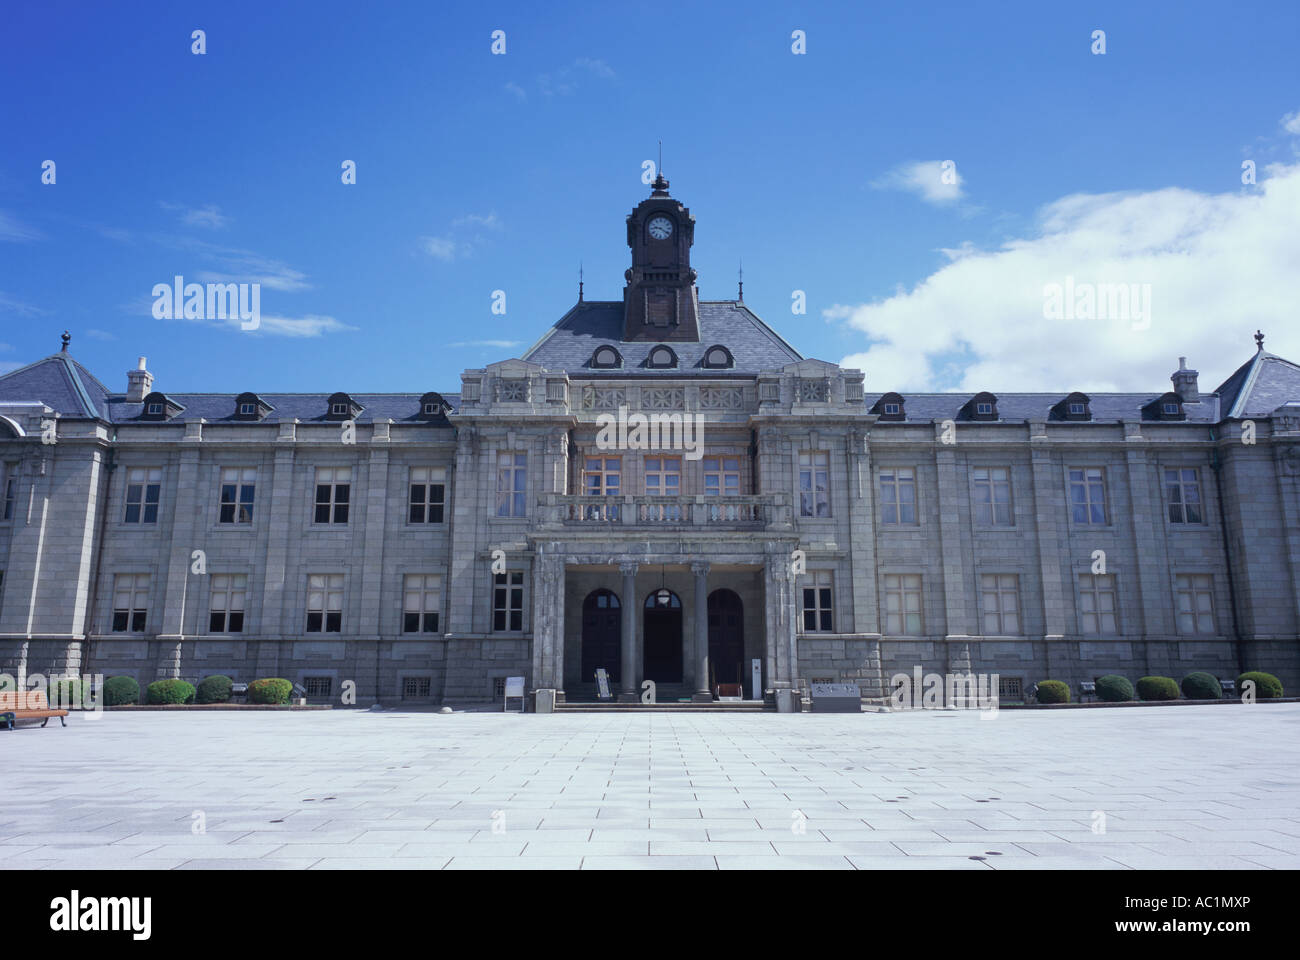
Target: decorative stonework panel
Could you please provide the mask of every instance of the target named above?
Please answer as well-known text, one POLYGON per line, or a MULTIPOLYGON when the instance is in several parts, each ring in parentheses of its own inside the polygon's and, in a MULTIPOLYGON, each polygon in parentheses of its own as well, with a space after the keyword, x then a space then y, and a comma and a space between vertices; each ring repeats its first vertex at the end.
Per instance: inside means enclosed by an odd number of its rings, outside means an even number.
POLYGON ((828 398, 828 382, 823 379, 799 379, 796 383, 796 396, 799 402, 826 402, 828 398))
POLYGON ((645 409, 658 410, 675 410, 682 409, 684 405, 684 390, 680 388, 642 388, 642 405, 645 409))
POLYGON ((520 378, 515 379, 500 379, 496 381, 496 402, 528 402, 528 380, 520 378))
POLYGON ((700 391, 700 408, 705 409, 741 409, 743 405, 743 392, 741 388, 733 387, 703 387, 700 391))
POLYGON ((582 404, 584 409, 593 410, 616 410, 621 406, 626 405, 626 389, 621 387, 597 387, 588 385, 583 388, 582 404))

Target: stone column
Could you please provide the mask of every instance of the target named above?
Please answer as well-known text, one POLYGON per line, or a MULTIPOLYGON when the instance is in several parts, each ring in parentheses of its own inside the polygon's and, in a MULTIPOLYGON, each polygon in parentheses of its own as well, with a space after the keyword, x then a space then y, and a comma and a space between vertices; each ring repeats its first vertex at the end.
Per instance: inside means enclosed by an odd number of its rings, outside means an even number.
POLYGON ((565 570, 564 560, 555 544, 538 544, 533 563, 532 633, 533 689, 563 690, 563 645, 565 570))
POLYGON ((621 637, 620 691, 618 697, 619 702, 634 702, 638 700, 637 689, 637 666, 636 621, 637 609, 635 580, 638 567, 637 563, 622 563, 619 568, 623 579, 621 603, 622 616, 621 637))
POLYGON ((690 565, 694 577, 695 595, 694 608, 695 636, 695 685, 696 689, 692 698, 694 702, 712 702, 712 694, 709 687, 709 655, 707 601, 708 591, 708 573, 711 565, 707 562, 695 562, 690 565))

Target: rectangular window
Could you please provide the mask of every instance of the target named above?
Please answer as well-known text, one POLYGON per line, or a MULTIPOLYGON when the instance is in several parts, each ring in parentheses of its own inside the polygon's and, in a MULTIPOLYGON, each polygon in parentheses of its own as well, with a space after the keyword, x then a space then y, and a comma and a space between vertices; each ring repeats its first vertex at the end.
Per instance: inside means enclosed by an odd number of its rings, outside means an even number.
POLYGON ((1103 469, 1098 467, 1069 468, 1070 503, 1072 519, 1075 524, 1106 524, 1105 478, 1103 469))
POLYGON ((990 468, 978 467, 973 469, 975 519, 978 524, 989 526, 1012 526, 1011 490, 1010 473, 1009 468, 990 468))
POLYGON ((326 676, 303 677, 303 683, 306 697, 311 698, 322 699, 330 697, 332 690, 332 677, 326 676))
POLYGON ((1177 575, 1175 587, 1179 631, 1183 634, 1215 634, 1215 628, 1212 591, 1213 583, 1211 575, 1205 574, 1177 575))
POLYGON ((150 574, 117 574, 114 579, 112 632, 142 633, 146 627, 150 574))
POLYGON ((829 455, 824 452, 805 452, 799 454, 799 475, 800 517, 830 517, 829 494, 829 455))
POLYGON ((220 476, 220 497, 219 522, 223 524, 251 524, 252 520, 257 472, 255 468, 222 468, 220 476))
POLYGON ((348 467, 326 468, 318 467, 315 471, 315 492, 314 523, 319 524, 348 524, 352 470, 348 467))
POLYGON ((439 633, 439 615, 441 607, 441 576, 437 575, 411 574, 404 577, 403 632, 439 633))
POLYGON ((833 632, 833 577, 830 571, 808 572, 802 592, 803 628, 805 632, 833 632))
POLYGON ((644 460, 645 482, 646 495, 676 497, 681 493, 681 459, 677 457, 649 457, 644 460))
POLYGON ((242 574, 229 575, 221 574, 214 574, 211 579, 211 593, 209 633, 238 633, 243 632, 247 576, 242 574))
POLYGON ((431 696, 431 678, 427 676, 421 677, 403 677, 401 698, 404 700, 427 699, 431 696))
POLYGON ((498 455, 496 516, 501 517, 526 517, 525 505, 527 454, 501 453, 498 455))
POLYGON ((12 520, 14 516, 17 492, 17 463, 8 463, 3 465, 3 505, 2 516, 3 520, 12 520))
POLYGON ((740 462, 738 456, 702 457, 702 468, 704 487, 703 493, 707 496, 738 496, 740 492, 740 462))
POLYGON ((413 524, 428 523, 442 523, 444 519, 445 495, 445 470, 441 468, 423 467, 412 467, 410 471, 408 521, 413 524))
POLYGON ((1019 677, 1011 677, 999 676, 999 700, 1020 701, 1023 697, 1023 678, 1019 677))
POLYGON ((313 574, 308 577, 306 632, 341 632, 341 627, 344 578, 343 574, 313 574))
POLYGON ((621 492, 621 457, 586 457, 583 475, 583 491, 586 496, 618 496, 621 492))
POLYGON ((156 523, 158 514, 162 468, 133 467, 127 470, 126 493, 124 523, 156 523))
POLYGON ((914 636, 924 634, 921 611, 921 599, 922 579, 920 574, 886 574, 884 578, 884 588, 886 633, 892 635, 914 636))
POLYGON ((524 575, 522 571, 509 571, 501 574, 495 574, 493 582, 493 630, 497 632, 515 632, 523 630, 523 609, 524 575))
POLYGON ((915 470, 911 468, 894 468, 882 467, 880 473, 880 489, 881 523, 886 524, 916 524, 916 493, 915 470))
POLYGON ((1018 612, 1018 575, 1010 574, 982 574, 981 579, 981 591, 983 635, 988 636, 1007 636, 1020 635, 1020 626, 1018 612))
POLYGON ((1201 524, 1203 520, 1198 472, 1197 468, 1182 468, 1164 470, 1170 523, 1201 524))
POLYGON ((1116 611, 1115 579, 1113 575, 1080 574, 1078 578, 1079 590, 1079 628, 1081 633, 1095 635, 1118 635, 1116 611))

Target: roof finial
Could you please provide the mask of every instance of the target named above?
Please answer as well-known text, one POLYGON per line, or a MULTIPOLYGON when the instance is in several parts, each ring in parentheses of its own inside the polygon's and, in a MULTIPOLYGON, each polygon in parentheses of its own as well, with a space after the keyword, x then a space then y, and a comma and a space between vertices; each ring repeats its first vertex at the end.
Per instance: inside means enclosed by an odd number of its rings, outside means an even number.
POLYGON ((659 144, 659 158, 656 176, 652 184, 652 197, 667 197, 668 193, 669 181, 665 178, 662 168, 662 142, 660 139, 659 144))
POLYGON ((65 330, 61 337, 62 344, 61 351, 62 352, 66 353, 71 339, 70 333, 66 330, 65 330))
POLYGON ((1261 352, 1263 351, 1264 335, 1258 329, 1254 337, 1257 344, 1257 351, 1261 352))
POLYGON ((738 301, 743 303, 743 258, 739 258, 738 281, 738 301))
POLYGON ((582 262, 580 259, 579 279, 580 277, 579 290, 579 302, 583 302, 584 297, 583 286, 584 286, 583 279, 584 275, 582 262))

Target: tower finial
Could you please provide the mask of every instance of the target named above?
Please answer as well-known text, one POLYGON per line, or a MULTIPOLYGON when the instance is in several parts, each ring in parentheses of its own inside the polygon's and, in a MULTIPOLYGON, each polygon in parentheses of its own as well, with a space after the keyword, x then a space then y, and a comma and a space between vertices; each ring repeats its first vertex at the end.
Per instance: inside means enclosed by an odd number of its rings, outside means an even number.
POLYGON ((1257 344, 1257 351, 1263 352, 1264 336, 1258 328, 1254 338, 1257 344))
POLYGON ((580 278, 579 287, 579 302, 583 302, 584 296, 583 288, 584 284, 583 280, 584 274, 582 261, 580 259, 579 280, 580 278))
POLYGON ((62 352, 66 353, 71 339, 70 333, 66 330, 65 330, 61 337, 62 344, 61 351, 62 352))
POLYGON ((743 258, 739 258, 738 281, 738 301, 743 303, 743 258))

